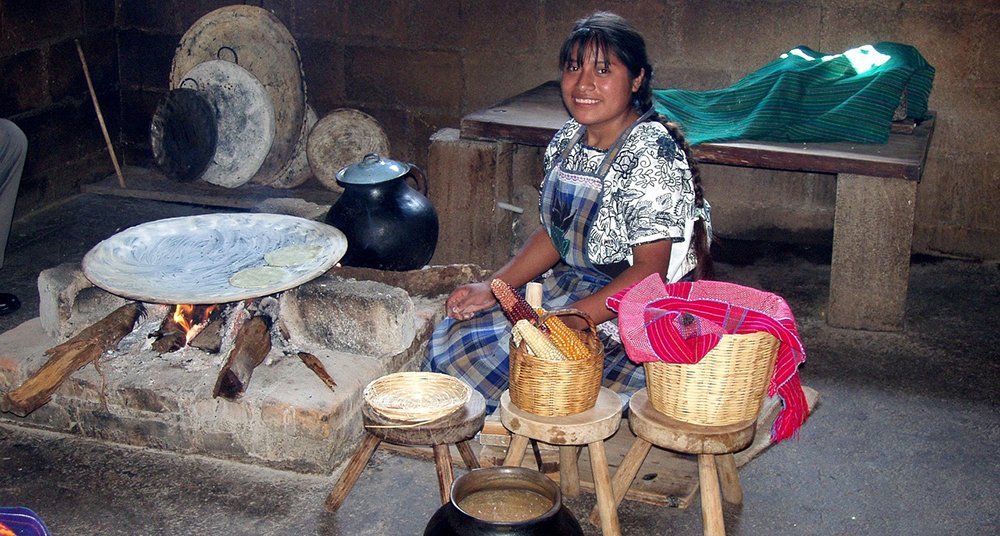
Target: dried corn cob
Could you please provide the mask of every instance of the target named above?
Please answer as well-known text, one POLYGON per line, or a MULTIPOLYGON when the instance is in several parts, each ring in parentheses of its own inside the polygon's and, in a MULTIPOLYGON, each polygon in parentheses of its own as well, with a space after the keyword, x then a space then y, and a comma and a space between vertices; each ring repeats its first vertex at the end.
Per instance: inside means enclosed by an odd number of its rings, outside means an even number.
MULTIPOLYGON (((553 315, 549 317, 545 320, 544 324, 548 329, 548 335, 556 347, 570 360, 587 359, 591 354, 590 350, 581 338, 558 317, 553 315)), ((537 307, 536 311, 539 316, 545 315, 545 310, 537 307)))
POLYGON ((540 358, 550 360, 565 360, 566 356, 560 351, 548 337, 526 319, 522 319, 517 322, 512 330, 512 336, 521 338, 534 355, 540 358))
POLYGON ((512 324, 516 324, 520 320, 525 319, 537 324, 539 317, 533 308, 519 295, 515 291, 510 285, 499 279, 492 279, 490 286, 492 291, 496 297, 503 311, 512 324))

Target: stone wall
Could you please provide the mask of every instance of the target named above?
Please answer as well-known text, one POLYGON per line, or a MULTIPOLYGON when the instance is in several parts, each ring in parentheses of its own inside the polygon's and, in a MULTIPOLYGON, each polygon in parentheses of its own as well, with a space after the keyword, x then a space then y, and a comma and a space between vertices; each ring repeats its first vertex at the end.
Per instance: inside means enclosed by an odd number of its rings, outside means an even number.
MULTIPOLYGON (((1000 181, 997 124, 1000 119, 1000 55, 990 44, 991 31, 1000 21, 1000 4, 987 0, 885 2, 874 0, 650 0, 635 1, 497 0, 376 1, 370 0, 267 0, 250 3, 271 9, 288 27, 300 46, 310 103, 320 116, 340 107, 358 108, 378 118, 390 137, 393 158, 427 164, 431 135, 443 128, 457 127, 461 116, 559 76, 553 58, 572 21, 598 8, 616 11, 634 21, 647 37, 659 87, 711 89, 728 85, 800 43, 829 54, 878 40, 913 44, 937 70, 930 107, 938 113, 937 129, 919 191, 913 250, 938 255, 1000 259, 1000 181)), ((0 116, 11 117, 24 126, 34 150, 18 207, 18 217, 76 191, 80 182, 111 172, 74 55, 72 38, 83 36, 116 140, 127 164, 149 164, 148 124, 158 99, 165 93, 170 62, 179 37, 200 15, 230 2, 210 0, 75 0, 53 0, 46 2, 5 2, 0 9, 0 71, 18 74, 0 80, 0 116), (113 100, 116 81, 120 102, 113 100)), ((825 242, 831 236, 834 181, 828 176, 709 167, 705 173, 706 191, 714 205, 718 229, 727 235, 825 242)))

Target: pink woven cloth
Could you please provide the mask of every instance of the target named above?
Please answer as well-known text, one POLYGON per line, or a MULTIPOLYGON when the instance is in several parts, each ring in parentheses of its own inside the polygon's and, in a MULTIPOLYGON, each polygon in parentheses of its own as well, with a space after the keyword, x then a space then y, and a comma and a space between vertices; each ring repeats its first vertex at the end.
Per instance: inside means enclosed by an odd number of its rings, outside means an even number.
POLYGON ((780 341, 773 374, 768 387, 768 396, 779 396, 783 405, 771 431, 772 441, 778 442, 795 435, 808 415, 808 407, 797 370, 805 360, 806 354, 798 334, 794 316, 784 299, 772 293, 730 283, 714 281, 704 281, 664 284, 658 274, 654 274, 607 299, 607 306, 618 313, 620 336, 630 359, 637 363, 653 361, 689 364, 698 363, 721 339, 722 335, 767 331, 780 341))

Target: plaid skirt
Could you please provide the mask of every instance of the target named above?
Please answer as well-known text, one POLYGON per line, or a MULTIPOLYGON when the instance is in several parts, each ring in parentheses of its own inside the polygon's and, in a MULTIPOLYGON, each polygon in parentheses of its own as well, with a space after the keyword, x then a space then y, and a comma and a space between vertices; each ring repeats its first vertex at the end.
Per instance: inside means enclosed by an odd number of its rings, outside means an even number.
MULTIPOLYGON (((509 386, 509 345, 511 325, 499 306, 495 305, 465 322, 447 318, 437 325, 429 343, 428 357, 421 368, 425 371, 445 373, 462 380, 483 394, 487 403, 487 412, 495 411, 500 397, 509 386)), ((645 387, 644 369, 629 360, 620 341, 598 327, 598 334, 605 347, 604 381, 603 385, 619 393, 628 394, 645 387)), ((543 308, 550 310, 561 308, 593 293, 606 282, 581 274, 562 264, 555 268, 551 276, 543 278, 543 308)), ((612 331, 617 332, 617 320, 610 320, 612 331)), ((523 296, 524 288, 517 290, 523 296)))

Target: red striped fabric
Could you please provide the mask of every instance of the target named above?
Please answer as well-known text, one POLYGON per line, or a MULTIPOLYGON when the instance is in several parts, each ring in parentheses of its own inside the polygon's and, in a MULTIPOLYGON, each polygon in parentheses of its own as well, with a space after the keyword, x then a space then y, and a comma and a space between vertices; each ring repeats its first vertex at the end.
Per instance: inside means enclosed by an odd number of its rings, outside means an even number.
POLYGON ((783 406, 771 431, 773 441, 778 442, 794 435, 808 415, 808 407, 798 374, 798 368, 807 358, 791 310, 783 298, 772 293, 735 284, 715 281, 702 281, 664 284, 658 275, 654 274, 607 299, 607 306, 618 313, 621 338, 631 360, 640 363, 658 360, 669 363, 693 364, 699 362, 721 339, 721 335, 765 331, 776 337, 780 343, 773 374, 768 388, 768 396, 780 396, 783 406))

